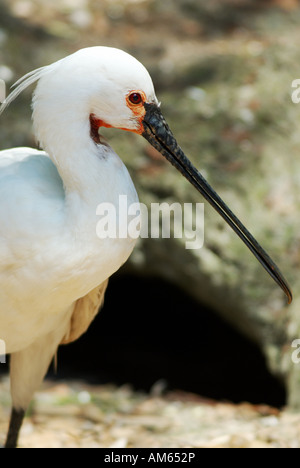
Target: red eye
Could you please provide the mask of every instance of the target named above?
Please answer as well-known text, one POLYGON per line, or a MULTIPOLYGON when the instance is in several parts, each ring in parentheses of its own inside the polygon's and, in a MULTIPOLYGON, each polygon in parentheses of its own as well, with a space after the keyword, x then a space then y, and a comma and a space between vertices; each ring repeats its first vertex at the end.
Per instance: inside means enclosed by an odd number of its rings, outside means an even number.
POLYGON ((129 95, 129 100, 132 104, 137 105, 141 103, 142 101, 143 103, 143 99, 140 93, 137 93, 135 92, 129 95))

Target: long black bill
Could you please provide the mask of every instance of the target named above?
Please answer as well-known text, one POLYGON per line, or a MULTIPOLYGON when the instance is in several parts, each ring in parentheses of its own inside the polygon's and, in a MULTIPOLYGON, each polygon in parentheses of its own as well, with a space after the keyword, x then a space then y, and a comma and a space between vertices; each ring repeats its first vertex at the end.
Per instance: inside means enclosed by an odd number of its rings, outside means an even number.
POLYGON ((190 182, 218 212, 252 252, 265 269, 286 294, 289 305, 292 301, 292 293, 285 279, 276 265, 265 251, 260 245, 207 182, 196 168, 192 164, 182 151, 165 120, 158 106, 154 104, 145 103, 146 114, 143 123, 144 129, 143 136, 190 182))

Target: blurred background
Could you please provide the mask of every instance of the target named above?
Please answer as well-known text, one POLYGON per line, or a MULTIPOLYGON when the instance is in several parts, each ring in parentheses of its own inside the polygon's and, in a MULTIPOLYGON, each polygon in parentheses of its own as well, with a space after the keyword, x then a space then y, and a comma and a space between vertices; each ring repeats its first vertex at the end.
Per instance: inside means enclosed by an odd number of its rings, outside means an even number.
MULTIPOLYGON (((292 362, 292 341, 300 336, 299 264, 300 260, 299 230, 300 226, 300 105, 291 103, 292 81, 300 77, 300 6, 297 0, 67 0, 57 2, 46 0, 0 0, 0 77, 10 85, 27 72, 57 60, 83 47, 98 45, 118 47, 131 53, 147 67, 153 79, 163 112, 182 147, 202 173, 275 260, 290 283, 294 294, 294 302, 288 308, 282 293, 235 235, 209 206, 205 203, 205 246, 199 251, 185 251, 184 240, 151 239, 140 241, 130 260, 111 280, 104 308, 87 334, 76 343, 59 349, 57 379, 78 378, 97 383, 130 383, 135 389, 156 392, 179 389, 222 401, 263 403, 279 407, 288 404, 296 408, 300 405, 300 367, 292 362)), ((200 195, 142 139, 135 135, 107 129, 104 133, 128 167, 142 202, 202 202, 200 195)), ((1 149, 17 146, 36 146, 31 128, 30 89, 15 101, 1 118, 0 127, 1 149)))

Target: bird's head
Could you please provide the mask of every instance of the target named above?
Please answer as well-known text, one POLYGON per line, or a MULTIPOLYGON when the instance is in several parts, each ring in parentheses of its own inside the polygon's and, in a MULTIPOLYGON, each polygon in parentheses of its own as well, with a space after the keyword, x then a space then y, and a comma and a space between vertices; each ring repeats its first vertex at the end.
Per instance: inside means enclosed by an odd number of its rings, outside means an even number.
POLYGON ((76 108, 85 120, 90 116, 93 132, 98 127, 118 128, 142 134, 143 130, 143 121, 146 112, 145 103, 158 104, 152 80, 146 68, 137 60, 125 52, 118 49, 106 47, 92 47, 86 49, 82 49, 53 65, 53 72, 45 75, 39 82, 35 93, 34 108, 42 109, 42 102, 47 100, 47 108, 49 113, 49 102, 55 96, 56 103, 64 105, 73 115, 76 108))
POLYGON ((117 128, 142 134, 144 130, 143 123, 146 113, 145 104, 149 103, 158 106, 158 101, 156 97, 152 80, 147 70, 140 62, 130 55, 118 49, 103 47, 94 47, 87 49, 83 49, 64 59, 62 74, 68 73, 68 81, 73 83, 70 94, 72 94, 72 89, 76 89, 81 96, 81 102, 86 102, 86 111, 89 115, 94 129, 102 127, 117 128))

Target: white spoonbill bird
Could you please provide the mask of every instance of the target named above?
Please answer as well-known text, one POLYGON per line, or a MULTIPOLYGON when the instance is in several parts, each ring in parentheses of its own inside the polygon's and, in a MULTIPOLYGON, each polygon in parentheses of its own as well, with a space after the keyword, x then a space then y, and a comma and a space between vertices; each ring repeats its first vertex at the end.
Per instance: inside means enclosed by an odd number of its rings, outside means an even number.
POLYGON ((96 233, 96 207, 102 203, 110 203, 118 207, 119 195, 127 195, 129 204, 138 202, 136 191, 127 170, 113 149, 101 137, 98 130, 102 127, 112 127, 134 132, 143 136, 203 195, 239 236, 285 293, 290 303, 293 295, 279 270, 266 253, 191 163, 178 145, 162 115, 150 76, 144 66, 131 56, 117 48, 93 47, 81 50, 53 64, 31 72, 18 82, 15 89, 2 105, 0 113, 29 85, 38 82, 33 99, 33 120, 35 135, 44 151, 27 148, 15 148, 0 152, 0 337, 6 344, 7 351, 11 356, 10 367, 11 389, 13 407, 6 443, 7 448, 16 447, 25 411, 35 391, 40 384, 59 345, 73 341, 85 332, 102 304, 109 277, 128 259, 137 240, 130 238, 101 238, 96 233))

